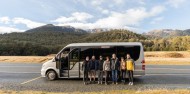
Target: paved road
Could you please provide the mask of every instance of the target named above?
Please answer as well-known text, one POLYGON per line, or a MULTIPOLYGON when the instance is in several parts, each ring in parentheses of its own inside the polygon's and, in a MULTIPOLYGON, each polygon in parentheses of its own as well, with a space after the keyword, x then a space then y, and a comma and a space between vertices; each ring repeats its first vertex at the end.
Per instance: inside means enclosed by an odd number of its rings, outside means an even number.
POLYGON ((71 80, 65 79, 61 79, 54 81, 49 81, 45 78, 41 78, 40 75, 41 64, 25 64, 19 63, 15 64, 7 63, 0 63, 0 89, 22 90, 29 90, 50 91, 63 92, 84 91, 93 91, 114 90, 129 89, 136 90, 153 89, 157 88, 160 89, 164 88, 171 89, 181 88, 190 89, 190 66, 184 65, 186 66, 166 65, 150 65, 146 66, 146 75, 142 77, 138 78, 135 79, 135 84, 134 86, 130 86, 121 84, 117 85, 107 85, 109 86, 93 84, 87 85, 88 86, 84 85, 83 84, 81 79, 69 79, 71 80))

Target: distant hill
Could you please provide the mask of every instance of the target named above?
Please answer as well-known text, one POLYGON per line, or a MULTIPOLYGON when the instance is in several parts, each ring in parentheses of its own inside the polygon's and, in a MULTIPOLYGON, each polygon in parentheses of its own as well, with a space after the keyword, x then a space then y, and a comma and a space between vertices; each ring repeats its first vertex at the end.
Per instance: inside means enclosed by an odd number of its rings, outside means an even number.
POLYGON ((128 30, 120 30, 114 29, 116 30, 111 30, 106 32, 102 32, 92 33, 88 35, 88 36, 83 39, 84 41, 91 42, 123 42, 134 41, 145 40, 146 38, 142 35, 138 34, 128 30))
POLYGON ((61 50, 62 48, 68 44, 72 43, 87 42, 142 42, 145 51, 180 51, 189 50, 190 48, 189 39, 190 41, 190 36, 182 36, 185 35, 189 35, 190 30, 186 30, 182 31, 178 30, 173 31, 171 30, 161 30, 148 32, 147 34, 138 34, 128 30, 117 30, 119 29, 111 30, 107 30, 105 29, 99 32, 99 29, 97 29, 92 32, 86 31, 81 29, 77 29, 69 26, 55 26, 51 24, 48 24, 43 26, 28 30, 26 32, 14 33, 10 33, 0 34, 0 55, 46 55, 54 53, 54 54, 61 50), (159 37, 163 37, 165 38, 160 38, 148 37, 152 35, 156 35, 159 37), (177 37, 167 37, 169 36, 179 36, 177 37))
POLYGON ((170 37, 183 36, 190 35, 190 29, 184 30, 180 30, 166 29, 162 29, 158 30, 153 30, 149 32, 145 33, 142 34, 145 35, 154 37, 158 37, 163 38, 170 37))
POLYGON ((77 29, 73 27, 69 26, 55 26, 52 24, 48 24, 43 26, 42 26, 25 31, 28 32, 39 32, 43 31, 56 32, 83 32, 83 33, 87 31, 81 29, 77 29))
POLYGON ((118 42, 137 41, 142 40, 146 39, 146 38, 139 34, 137 34, 127 30, 113 30, 105 32, 93 32, 95 33, 87 32, 85 31, 80 29, 76 29, 72 27, 65 27, 55 26, 50 24, 48 25, 47 25, 28 30, 26 32, 16 33, 0 34, 0 55, 46 55, 52 53, 56 53, 61 49, 68 44, 72 43, 85 42, 118 42))

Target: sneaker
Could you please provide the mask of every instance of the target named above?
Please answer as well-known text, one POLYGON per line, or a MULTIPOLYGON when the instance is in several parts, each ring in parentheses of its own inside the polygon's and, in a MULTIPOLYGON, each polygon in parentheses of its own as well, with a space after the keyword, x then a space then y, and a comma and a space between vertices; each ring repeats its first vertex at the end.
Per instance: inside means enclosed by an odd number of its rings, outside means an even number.
POLYGON ((128 85, 131 85, 131 83, 130 81, 128 85))
POLYGON ((118 85, 117 81, 116 84, 117 85, 118 85))
POLYGON ((108 85, 106 81, 105 85, 108 85))
POLYGON ((102 80, 101 83, 102 84, 103 84, 102 80))
POLYGON ((133 82, 131 82, 131 85, 133 85, 133 82))
POLYGON ((84 85, 88 85, 88 83, 86 82, 84 82, 84 85))
POLYGON ((99 80, 98 83, 99 84, 100 84, 99 80))

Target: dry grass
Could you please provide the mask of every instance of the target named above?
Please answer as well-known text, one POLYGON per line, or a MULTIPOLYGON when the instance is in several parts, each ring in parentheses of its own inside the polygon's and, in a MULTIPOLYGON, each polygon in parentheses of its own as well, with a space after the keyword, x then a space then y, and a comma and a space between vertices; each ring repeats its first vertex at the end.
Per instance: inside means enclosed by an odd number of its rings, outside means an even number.
POLYGON ((145 52, 145 57, 156 57, 169 58, 190 58, 190 51, 154 51, 152 52, 145 52))
POLYGON ((167 51, 169 52, 165 51, 160 51, 162 52, 156 51, 158 52, 145 52, 145 58, 146 64, 161 64, 165 65, 163 64, 172 65, 190 65, 190 52, 188 51, 177 51, 179 52, 175 51, 167 51))
POLYGON ((190 58, 169 58, 155 57, 149 57, 145 58, 146 65, 147 64, 161 64, 174 65, 190 65, 190 58))
MULTIPOLYGON (((146 64, 160 64, 177 65, 190 65, 190 51, 157 51, 153 52, 145 52, 145 60, 146 64)), ((55 56, 54 53, 53 55, 45 56, 0 56, 0 62, 4 62, 17 63, 42 63, 51 59, 55 56)))
POLYGON ((47 61, 53 58, 53 56, 0 56, 0 62, 4 62, 17 63, 22 63, 20 62, 25 63, 39 63, 47 61))
MULTIPOLYGON (((114 90, 110 91, 94 92, 72 92, 72 94, 190 94, 190 90, 183 89, 169 90, 165 89, 162 89, 158 90, 145 90, 141 91, 125 90, 114 90)), ((4 90, 0 90, 0 94, 69 94, 65 92, 51 92, 35 91, 18 91, 4 90)))

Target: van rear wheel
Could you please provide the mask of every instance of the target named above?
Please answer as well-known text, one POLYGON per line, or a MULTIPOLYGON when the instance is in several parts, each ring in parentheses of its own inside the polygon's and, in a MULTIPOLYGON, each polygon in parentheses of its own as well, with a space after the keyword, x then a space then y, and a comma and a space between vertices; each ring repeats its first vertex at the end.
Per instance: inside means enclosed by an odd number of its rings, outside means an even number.
POLYGON ((56 79, 57 77, 56 73, 54 72, 56 71, 51 70, 47 72, 47 76, 48 80, 52 81, 56 79))

